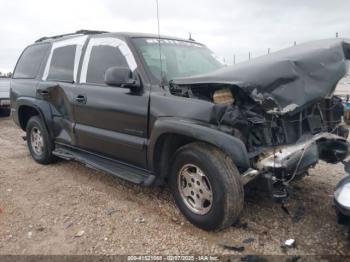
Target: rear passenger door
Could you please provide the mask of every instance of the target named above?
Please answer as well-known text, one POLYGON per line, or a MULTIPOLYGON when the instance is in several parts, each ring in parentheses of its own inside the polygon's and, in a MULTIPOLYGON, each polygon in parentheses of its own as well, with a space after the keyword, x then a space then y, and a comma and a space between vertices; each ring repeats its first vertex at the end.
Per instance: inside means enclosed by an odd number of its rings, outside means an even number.
POLYGON ((70 145, 76 145, 74 130, 74 108, 76 81, 80 58, 83 46, 87 38, 86 35, 72 38, 55 42, 53 43, 46 65, 43 75, 42 80, 38 86, 37 93, 40 98, 50 103, 53 118, 55 138, 55 142, 70 145))
POLYGON ((89 151, 143 168, 146 167, 146 154, 145 145, 147 133, 147 122, 148 112, 149 90, 144 88, 139 92, 132 92, 128 89, 124 88, 107 86, 104 81, 104 75, 107 69, 111 67, 127 67, 136 73, 137 69, 137 65, 132 53, 125 41, 115 37, 99 37, 97 36, 90 39, 87 45, 82 64, 80 80, 76 95, 75 108, 75 116, 76 124, 75 128, 78 146, 89 151))

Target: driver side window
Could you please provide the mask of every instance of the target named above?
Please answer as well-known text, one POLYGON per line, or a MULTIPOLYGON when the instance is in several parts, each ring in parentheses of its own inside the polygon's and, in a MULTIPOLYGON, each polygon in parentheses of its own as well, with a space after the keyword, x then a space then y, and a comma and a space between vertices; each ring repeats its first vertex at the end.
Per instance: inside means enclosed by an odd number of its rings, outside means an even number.
POLYGON ((87 70, 86 81, 88 83, 100 84, 104 84, 104 77, 105 73, 108 68, 117 66, 118 67, 128 67, 128 65, 125 58, 122 54, 118 48, 110 46, 104 45, 99 46, 95 46, 92 48, 87 70))
POLYGON ((92 84, 105 85, 105 73, 109 68, 114 67, 123 67, 129 68, 132 70, 136 70, 136 63, 126 43, 116 38, 96 38, 90 40, 84 57, 80 82, 83 83, 88 83, 92 84))

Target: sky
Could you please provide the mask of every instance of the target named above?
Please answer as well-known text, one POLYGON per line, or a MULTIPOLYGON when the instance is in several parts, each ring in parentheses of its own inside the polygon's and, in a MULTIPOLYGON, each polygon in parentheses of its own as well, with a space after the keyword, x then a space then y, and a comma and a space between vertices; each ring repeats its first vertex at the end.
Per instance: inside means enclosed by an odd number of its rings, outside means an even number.
MULTIPOLYGON (((318 39, 333 38, 338 31, 340 37, 350 37, 350 21, 349 17, 350 5, 349 0, 223 0, 159 0, 160 24, 161 34, 184 38, 188 38, 190 32, 195 40, 205 44, 228 64, 232 64, 234 55, 237 63, 247 60, 250 52, 252 58, 266 54, 269 47, 271 52, 292 46, 294 42, 299 43, 318 39)), ((5 72, 12 71, 20 54, 25 47, 41 37, 73 32, 82 29, 104 30, 114 32, 120 32, 127 31, 132 32, 157 33, 157 23, 156 0, 61 0, 57 1, 43 0, 16 0, 10 1, 0 0, 0 71, 5 72)))

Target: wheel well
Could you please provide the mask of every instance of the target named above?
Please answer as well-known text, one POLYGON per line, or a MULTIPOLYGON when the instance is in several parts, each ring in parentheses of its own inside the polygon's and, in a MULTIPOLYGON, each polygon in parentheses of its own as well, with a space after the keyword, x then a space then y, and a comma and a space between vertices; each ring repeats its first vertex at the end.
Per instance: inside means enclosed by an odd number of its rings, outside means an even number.
POLYGON ((21 127, 25 132, 27 124, 30 118, 34 116, 40 115, 39 111, 33 107, 29 106, 21 106, 18 110, 18 114, 19 122, 21 127))
POLYGON ((159 178, 158 181, 160 184, 164 183, 167 178, 168 173, 172 158, 175 153, 177 149, 185 145, 196 141, 195 139, 187 136, 175 134, 163 134, 158 140, 155 147, 154 152, 154 169, 159 178))

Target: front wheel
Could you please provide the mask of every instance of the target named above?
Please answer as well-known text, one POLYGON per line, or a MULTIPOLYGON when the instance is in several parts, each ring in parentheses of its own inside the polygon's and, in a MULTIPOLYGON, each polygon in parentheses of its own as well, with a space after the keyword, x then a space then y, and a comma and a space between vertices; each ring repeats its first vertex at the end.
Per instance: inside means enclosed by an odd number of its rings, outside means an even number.
POLYGON ((244 199, 243 186, 241 181, 239 172, 230 158, 222 152, 213 146, 202 143, 194 143, 183 146, 176 153, 171 172, 171 176, 169 180, 171 189, 176 203, 180 210, 191 223, 205 230, 219 230, 230 226, 238 219, 243 208, 244 199))

